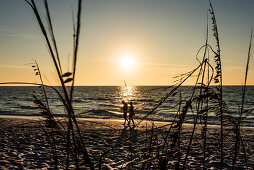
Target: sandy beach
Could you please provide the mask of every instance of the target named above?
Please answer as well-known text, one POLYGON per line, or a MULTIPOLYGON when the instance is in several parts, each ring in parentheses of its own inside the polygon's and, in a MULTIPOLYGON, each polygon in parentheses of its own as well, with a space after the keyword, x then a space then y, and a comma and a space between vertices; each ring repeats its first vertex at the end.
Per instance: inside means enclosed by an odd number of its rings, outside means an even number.
POLYGON ((129 1, 109 0, 89 0, 56 1, 42 0, 0 0, 0 78, 0 170, 19 169, 79 169, 102 170, 121 169, 125 170, 140 169, 144 170, 157 169, 211 169, 254 169, 254 95, 253 36, 254 0, 209 1, 198 0, 194 1, 136 0, 129 1))
MULTIPOLYGON (((167 123, 159 122, 155 122, 154 126, 149 122, 143 122, 134 128, 131 126, 124 126, 122 120, 96 119, 88 119, 84 120, 80 120, 79 122, 86 146, 96 169, 98 166, 101 159, 101 169, 141 169, 142 162, 145 158, 149 158, 154 161, 149 161, 157 170, 156 159, 156 151, 159 145, 163 140, 159 134, 165 132, 169 126, 158 128, 157 127, 166 125, 167 123), (150 148, 144 146, 149 144, 147 141, 151 135, 154 139, 150 148), (157 136, 152 136, 149 129, 154 128, 153 132, 157 136)), ((0 169, 54 169, 54 163, 51 146, 48 142, 47 137, 42 127, 43 123, 42 119, 36 118, 30 119, 17 117, 13 118, 7 117, 0 117, 0 144, 0 169)), ((248 161, 247 167, 244 164, 244 154, 241 152, 238 157, 237 162, 237 168, 243 168, 250 169, 254 167, 254 145, 252 141, 254 138, 253 128, 244 128, 244 139, 248 161)), ((195 136, 187 162, 187 168, 201 168, 202 153, 200 150, 199 136, 195 136)), ((184 148, 185 148, 190 135, 192 125, 184 125, 181 135, 184 136, 181 144, 182 146, 182 157, 184 157, 184 148)), ((220 167, 218 166, 219 156, 215 153, 206 153, 209 154, 206 163, 206 167, 211 169, 220 167)), ((59 162, 59 169, 64 168, 64 153, 65 143, 58 141, 57 145, 59 162)), ((228 154, 232 143, 228 141, 225 145, 225 155, 226 169, 230 169, 231 163, 226 160, 231 158, 228 154)), ((210 138, 213 138, 212 133, 217 130, 217 126, 209 126, 210 138)), ((169 164, 175 164, 175 161, 169 161, 169 164)), ((74 168, 73 164, 70 168, 74 168)), ((212 142, 210 147, 213 147, 212 142)))

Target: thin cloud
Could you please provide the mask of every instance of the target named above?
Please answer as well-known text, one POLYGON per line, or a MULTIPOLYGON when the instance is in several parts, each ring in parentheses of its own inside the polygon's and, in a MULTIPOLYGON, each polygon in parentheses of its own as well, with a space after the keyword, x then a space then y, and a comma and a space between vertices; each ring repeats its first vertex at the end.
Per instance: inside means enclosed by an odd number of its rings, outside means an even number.
POLYGON ((17 38, 27 38, 27 39, 35 37, 32 35, 30 35, 18 32, 19 31, 16 31, 12 28, 7 27, 3 25, 0 25, 0 36, 8 37, 17 38))
MULTIPOLYGON (((145 62, 134 62, 135 65, 143 65, 158 66, 164 66, 179 67, 193 67, 193 65, 185 65, 181 64, 183 65, 175 64, 169 64, 159 63, 145 62)), ((95 61, 103 61, 116 63, 119 62, 119 61, 111 59, 102 59, 98 60, 95 61)))
POLYGON ((192 67, 192 65, 185 65, 171 64, 155 63, 137 63, 135 64, 142 65, 147 65, 160 66, 166 66, 179 67, 192 67))
POLYGON ((0 32, 0 36, 8 37, 17 38, 25 38, 29 39, 35 37, 33 35, 29 35, 17 33, 9 33, 11 32, 8 33, 4 32, 0 32))
MULTIPOLYGON (((31 64, 17 65, 0 65, 0 68, 6 68, 21 69, 32 69, 30 70, 34 69, 30 66, 32 66, 32 62, 31 64)), ((52 68, 46 67, 40 67, 41 70, 52 70, 52 68)))
MULTIPOLYGON (((224 66, 223 68, 226 70, 235 70, 242 71, 240 70, 245 71, 246 67, 244 66, 224 66)), ((250 67, 249 70, 254 69, 250 67)))
POLYGON ((190 70, 186 68, 186 69, 177 68, 179 69, 175 68, 149 68, 149 70, 155 70, 160 71, 158 70, 163 71, 172 71, 185 70, 190 70))
POLYGON ((9 68, 22 69, 28 69, 29 67, 29 69, 32 67, 27 66, 13 65, 0 65, 0 67, 5 68, 9 68))

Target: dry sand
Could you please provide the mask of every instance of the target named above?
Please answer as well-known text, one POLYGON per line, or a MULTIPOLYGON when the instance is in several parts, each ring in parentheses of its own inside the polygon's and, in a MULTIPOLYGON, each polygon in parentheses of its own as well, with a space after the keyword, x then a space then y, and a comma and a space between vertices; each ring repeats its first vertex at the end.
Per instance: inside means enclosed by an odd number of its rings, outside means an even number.
MULTIPOLYGON (((122 120, 96 119, 84 119, 79 121, 82 133, 89 153, 96 167, 97 167, 102 154, 109 150, 112 150, 102 158, 102 169, 118 169, 122 168, 127 169, 139 169, 142 164, 139 162, 147 158, 152 158, 149 165, 153 166, 156 170, 158 160, 156 157, 158 147, 148 147, 150 136, 154 141, 149 145, 154 146, 159 146, 158 143, 163 143, 163 138, 159 135, 166 132, 167 128, 162 128, 161 130, 153 131, 153 136, 151 136, 151 131, 146 132, 146 129, 151 129, 151 123, 147 122, 142 122, 138 127, 132 128, 128 126, 124 126, 122 120), (154 161, 155 165, 152 165, 154 161)), ((17 117, 2 117, 0 119, 0 169, 54 169, 54 162, 51 148, 47 141, 47 138, 40 124, 44 122, 39 118, 32 119, 17 117)), ((244 155, 242 150, 237 159, 237 168, 253 169, 254 165, 254 132, 253 128, 243 128, 244 140, 248 161, 247 167, 244 164, 244 155)), ((212 135, 219 129, 215 126, 210 126, 208 141, 207 142, 212 151, 207 153, 206 167, 209 169, 218 168, 219 163, 219 154, 213 150, 218 150, 218 146, 216 146, 216 137, 212 135)), ((191 146, 191 151, 188 157, 187 168, 191 168, 200 169, 202 166, 202 158, 203 154, 200 148, 200 135, 196 135, 191 146)), ((182 151, 182 158, 184 158, 184 154, 189 140, 192 128, 191 124, 185 125, 181 135, 182 139, 181 145, 182 151)), ((225 145, 225 166, 228 170, 232 164, 232 149, 232 142, 229 138, 228 141, 225 145)), ((65 145, 61 143, 57 145, 60 162, 59 167, 63 169, 64 153, 65 145)), ((165 122, 156 122, 154 128, 165 125, 165 122)), ((170 164, 174 164, 176 162, 171 160, 170 164)), ((201 133, 199 129, 197 134, 201 133)))

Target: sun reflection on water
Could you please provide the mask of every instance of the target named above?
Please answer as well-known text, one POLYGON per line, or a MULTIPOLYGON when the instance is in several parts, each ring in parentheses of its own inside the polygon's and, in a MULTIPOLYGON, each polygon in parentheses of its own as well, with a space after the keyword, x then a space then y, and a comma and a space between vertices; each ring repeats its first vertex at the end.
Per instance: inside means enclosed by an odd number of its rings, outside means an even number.
POLYGON ((121 89, 122 100, 127 101, 127 102, 133 100, 135 98, 134 91, 135 93, 135 88, 132 86, 123 86, 121 89))

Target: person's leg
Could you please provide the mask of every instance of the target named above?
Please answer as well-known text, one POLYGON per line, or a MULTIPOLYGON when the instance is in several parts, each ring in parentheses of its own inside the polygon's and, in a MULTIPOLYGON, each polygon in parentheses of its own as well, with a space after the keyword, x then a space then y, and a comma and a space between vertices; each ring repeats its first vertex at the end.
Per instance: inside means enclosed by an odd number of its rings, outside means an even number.
POLYGON ((132 119, 133 125, 135 125, 133 117, 132 119))
POLYGON ((127 117, 125 113, 124 114, 124 121, 125 119, 124 124, 124 126, 127 120, 127 117))

